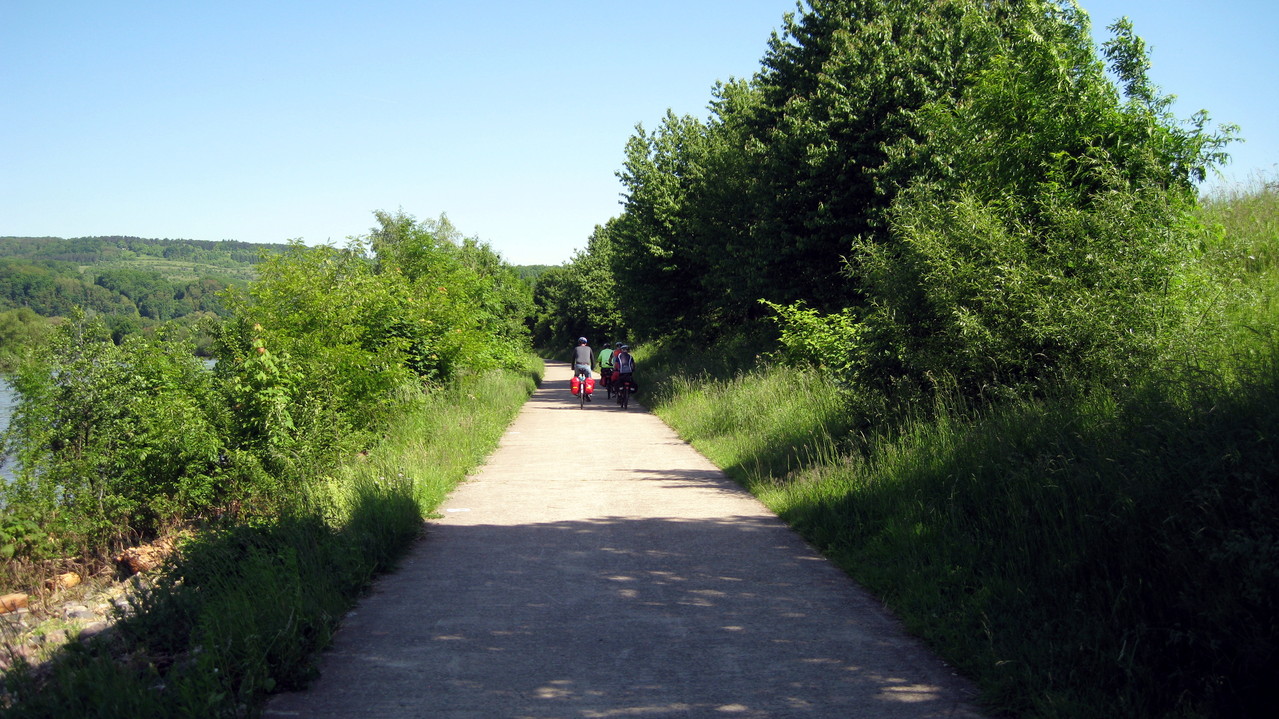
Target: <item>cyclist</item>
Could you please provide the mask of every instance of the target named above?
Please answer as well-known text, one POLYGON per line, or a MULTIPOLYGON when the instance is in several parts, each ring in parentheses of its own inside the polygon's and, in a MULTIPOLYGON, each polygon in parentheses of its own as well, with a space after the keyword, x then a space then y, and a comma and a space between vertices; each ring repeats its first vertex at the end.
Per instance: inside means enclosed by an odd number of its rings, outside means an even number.
POLYGON ((614 352, 613 348, 609 343, 605 342, 604 347, 598 354, 598 364, 600 368, 602 383, 606 389, 610 389, 610 381, 613 370, 611 359, 614 352))
MULTIPOLYGON (((621 387, 628 383, 633 386, 633 375, 635 364, 633 357, 629 354, 629 346, 623 343, 611 357, 614 371, 615 386, 621 387)), ((620 404, 620 396, 618 401, 620 404)))
MULTIPOLYGON (((582 374, 588 379, 592 378, 591 369, 592 371, 593 351, 589 346, 585 337, 579 337, 577 346, 573 349, 573 369, 575 374, 582 374)), ((585 401, 590 401, 590 395, 585 393, 585 389, 581 390, 585 396, 585 401)))

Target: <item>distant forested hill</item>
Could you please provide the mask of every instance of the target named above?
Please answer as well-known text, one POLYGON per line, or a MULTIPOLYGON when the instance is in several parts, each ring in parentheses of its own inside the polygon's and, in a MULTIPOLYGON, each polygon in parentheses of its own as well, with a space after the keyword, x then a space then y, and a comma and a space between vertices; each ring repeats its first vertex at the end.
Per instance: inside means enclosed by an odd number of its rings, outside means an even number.
POLYGON ((55 237, 0 237, 0 315, 21 311, 48 317, 66 316, 76 306, 105 315, 117 335, 139 330, 158 322, 206 313, 226 314, 218 293, 230 285, 246 283, 256 276, 255 266, 266 255, 283 251, 284 245, 237 242, 105 236, 63 239, 55 237))
POLYGON ((252 266, 260 262, 262 252, 275 253, 284 249, 280 244, 257 244, 227 240, 209 241, 178 239, 152 239, 124 236, 105 236, 63 239, 55 237, 0 237, 0 258, 12 258, 35 261, 59 261, 83 266, 110 263, 136 264, 150 267, 160 272, 183 276, 198 272, 215 270, 238 278, 249 279, 253 276, 252 266))
POLYGON ((538 278, 547 271, 557 266, 552 265, 517 265, 513 267, 519 278, 531 284, 535 284, 538 278))

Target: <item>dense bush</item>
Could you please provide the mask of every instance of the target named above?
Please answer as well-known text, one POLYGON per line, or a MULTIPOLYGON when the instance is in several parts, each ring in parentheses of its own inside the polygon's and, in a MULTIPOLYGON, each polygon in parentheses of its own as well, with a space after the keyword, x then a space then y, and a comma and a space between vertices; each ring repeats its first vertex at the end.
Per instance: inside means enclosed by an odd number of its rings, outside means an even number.
POLYGON ((27 360, 12 379, 18 400, 11 423, 11 442, 22 470, 5 491, 10 511, 27 513, 69 548, 100 552, 116 544, 152 534, 179 517, 201 514, 226 499, 232 464, 215 422, 212 378, 203 369, 186 340, 161 334, 153 338, 135 336, 116 346, 101 320, 78 315, 57 329, 45 349, 27 360))
POLYGON ((891 232, 886 241, 866 238, 855 244, 851 267, 867 303, 867 365, 879 377, 951 377, 970 395, 994 387, 1021 387, 1064 376, 1112 383, 1129 381, 1173 346, 1198 343, 1203 338, 1188 336, 1186 318, 1203 312, 1203 284, 1193 265, 1198 249, 1197 225, 1188 217, 1194 201, 1192 181, 1201 178, 1227 137, 1206 134, 1202 115, 1185 129, 1169 116, 1144 76, 1142 47, 1122 22, 1107 49, 1129 98, 1123 102, 1095 59, 1086 21, 1067 12, 1060 18, 1012 29, 1005 35, 1006 50, 981 71, 962 97, 946 96, 922 107, 915 120, 923 140, 904 142, 889 155, 915 172, 888 210, 891 232))
MULTIPOLYGON (((521 370, 526 362, 528 286, 486 246, 460 236, 446 221, 419 223, 408 215, 378 213, 379 228, 344 249, 291 245, 260 265, 260 278, 245 289, 225 294, 233 316, 224 320, 207 314, 202 327, 216 361, 211 372, 196 359, 190 333, 175 325, 149 336, 114 336, 101 316, 79 315, 56 330, 52 343, 25 362, 13 381, 19 399, 10 433, 10 446, 20 463, 18 480, 4 488, 7 522, 17 528, 33 522, 71 548, 99 556, 118 544, 160 533, 171 525, 210 516, 271 515, 283 510, 340 462, 376 442, 399 407, 405 386, 444 386, 463 374, 503 367, 521 370)), ((105 284, 145 296, 161 284, 158 276, 123 271, 103 275, 105 284)), ((46 552, 29 542, 7 541, 16 554, 46 552)))

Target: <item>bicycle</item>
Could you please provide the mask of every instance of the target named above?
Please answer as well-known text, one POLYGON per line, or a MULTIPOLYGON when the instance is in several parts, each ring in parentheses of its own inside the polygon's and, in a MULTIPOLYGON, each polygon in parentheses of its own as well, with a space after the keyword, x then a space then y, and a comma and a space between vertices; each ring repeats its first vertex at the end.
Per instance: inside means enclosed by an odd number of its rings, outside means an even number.
POLYGON ((579 406, 583 409, 585 408, 586 398, 587 394, 585 381, 586 375, 582 370, 576 370, 575 377, 578 387, 579 406))
POLYGON ((618 403, 624 411, 628 408, 629 397, 633 389, 632 379, 628 376, 622 376, 620 379, 620 385, 617 389, 618 397, 618 403))
POLYGON ((607 395, 607 399, 612 399, 614 394, 614 386, 612 380, 614 373, 612 368, 604 367, 606 368, 601 368, 601 382, 606 390, 607 395))

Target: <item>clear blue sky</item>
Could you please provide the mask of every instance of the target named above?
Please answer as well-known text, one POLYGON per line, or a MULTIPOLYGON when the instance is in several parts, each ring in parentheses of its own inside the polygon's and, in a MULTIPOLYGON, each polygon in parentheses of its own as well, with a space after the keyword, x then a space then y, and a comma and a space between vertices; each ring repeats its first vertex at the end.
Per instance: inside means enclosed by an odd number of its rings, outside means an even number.
MULTIPOLYGON (((638 122, 652 128, 668 108, 701 117, 715 81, 752 75, 791 0, 385 1, 344 2, 81 0, 0 0, 0 235, 72 237, 109 234, 211 240, 334 242, 370 231, 373 210, 402 210, 423 219, 446 213, 463 234, 487 241, 513 264, 559 264, 584 245, 594 226, 617 214, 624 143, 638 122)), ((1205 107, 1217 122, 1238 123, 1248 141, 1235 147, 1227 173, 1239 180, 1260 169, 1274 176, 1278 159, 1279 2, 1272 0, 1081 0, 1098 29, 1126 14, 1153 49, 1152 79, 1178 98, 1179 117, 1205 107)))

